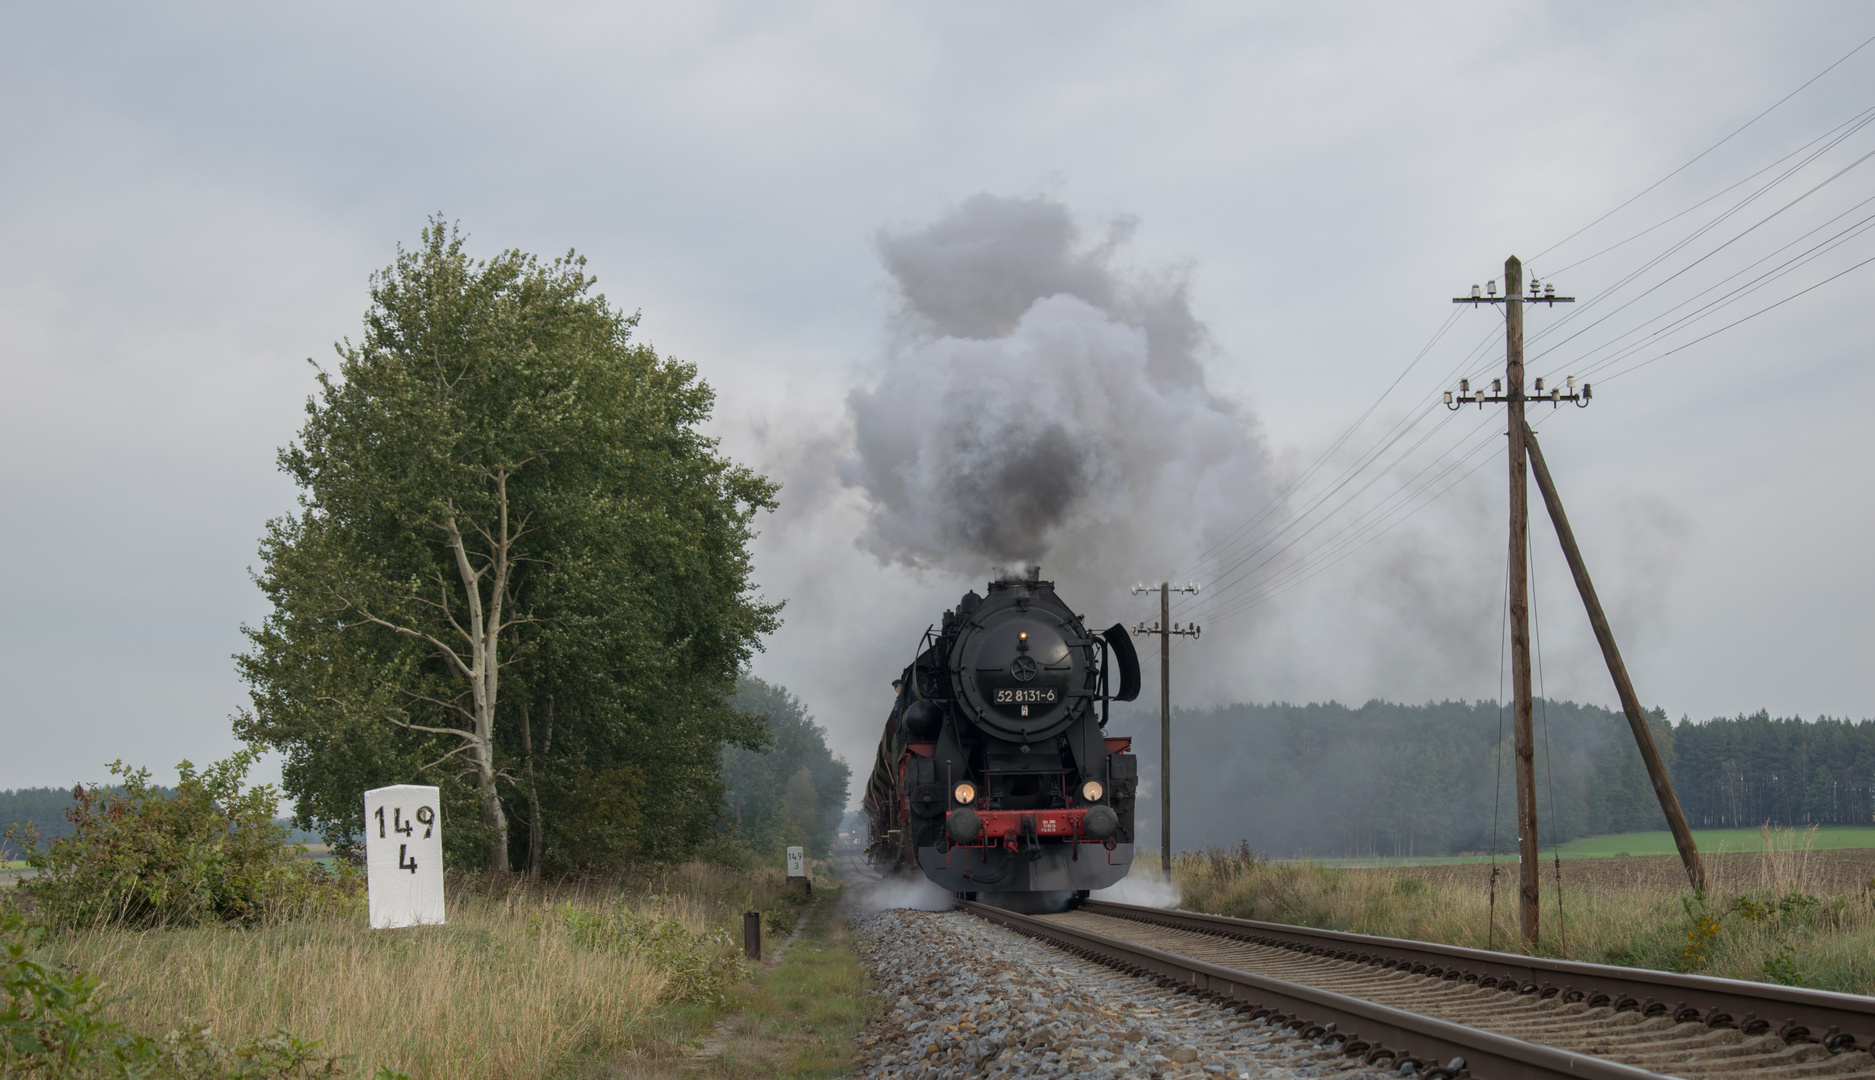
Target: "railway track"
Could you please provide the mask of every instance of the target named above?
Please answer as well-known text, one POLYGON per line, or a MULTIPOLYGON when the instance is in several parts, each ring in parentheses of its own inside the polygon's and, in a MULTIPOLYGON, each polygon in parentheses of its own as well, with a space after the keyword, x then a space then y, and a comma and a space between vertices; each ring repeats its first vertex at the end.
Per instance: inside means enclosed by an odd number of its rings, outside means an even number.
POLYGON ((1423 1080, 1471 1074, 1496 1080, 1573 1077, 1585 1080, 1637 1080, 1664 1075, 1752 1080, 1834 1078, 1875 1080, 1875 999, 1813 990, 1539 958, 1090 900, 1072 912, 1028 917, 972 901, 962 907, 982 918, 1133 974, 1148 976, 1331 1043, 1371 1065, 1396 1068, 1411 1061, 1423 1080))

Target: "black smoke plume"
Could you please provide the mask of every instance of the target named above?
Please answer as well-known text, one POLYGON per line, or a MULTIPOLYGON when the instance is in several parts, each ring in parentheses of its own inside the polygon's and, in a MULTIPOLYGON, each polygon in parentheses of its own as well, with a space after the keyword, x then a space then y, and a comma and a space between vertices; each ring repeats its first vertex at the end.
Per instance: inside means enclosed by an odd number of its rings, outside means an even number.
POLYGON ((864 491, 870 507, 861 546, 884 562, 974 574, 988 567, 1044 562, 1050 577, 1094 577, 1111 584, 1172 572, 1249 515, 1267 494, 1268 459, 1253 419, 1208 391, 1199 354, 1209 344, 1205 327, 1191 312, 1185 273, 1130 274, 1117 263, 1135 222, 1115 220, 1089 245, 1068 209, 1049 198, 978 194, 921 228, 878 234, 877 249, 899 292, 902 340, 873 384, 849 394, 857 456, 843 464, 842 479, 864 491))

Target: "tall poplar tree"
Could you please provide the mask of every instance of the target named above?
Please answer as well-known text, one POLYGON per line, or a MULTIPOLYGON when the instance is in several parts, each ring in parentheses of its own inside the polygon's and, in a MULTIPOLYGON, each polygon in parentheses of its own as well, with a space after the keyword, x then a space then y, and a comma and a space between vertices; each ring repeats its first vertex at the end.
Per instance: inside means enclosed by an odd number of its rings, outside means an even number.
POLYGON ((237 734, 285 752, 284 780, 301 824, 345 845, 362 829, 361 790, 381 783, 426 782, 442 786, 451 861, 509 869, 511 840, 524 847, 527 867, 585 866, 632 857, 675 857, 706 836, 720 809, 719 751, 724 744, 760 746, 763 733, 729 704, 738 670, 779 612, 753 595, 748 548, 755 512, 774 508, 774 484, 723 457, 699 430, 714 401, 695 369, 630 341, 637 320, 611 308, 573 254, 547 263, 514 250, 473 263, 456 229, 433 219, 418 244, 373 278, 361 342, 340 342, 338 371, 320 371, 301 435, 279 458, 301 489, 300 512, 268 522, 257 580, 274 607, 237 660, 253 705, 236 718, 237 734))

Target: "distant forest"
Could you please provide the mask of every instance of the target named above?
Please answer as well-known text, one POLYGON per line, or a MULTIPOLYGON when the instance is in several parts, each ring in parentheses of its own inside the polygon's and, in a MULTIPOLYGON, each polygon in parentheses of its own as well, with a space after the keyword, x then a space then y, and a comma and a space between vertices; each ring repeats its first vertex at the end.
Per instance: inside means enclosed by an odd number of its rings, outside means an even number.
MULTIPOLYGON (((7 840, 4 834, 7 828, 31 823, 35 828, 42 847, 49 841, 71 835, 74 827, 64 814, 72 804, 72 788, 39 787, 14 790, 0 790, 0 860, 15 860, 25 858, 21 844, 7 840)), ((317 836, 292 826, 288 819, 279 819, 279 823, 288 826, 289 840, 302 843, 320 842, 317 836)), ((175 790, 158 785, 155 790, 173 796, 175 790)))
MULTIPOLYGON (((1247 841, 1258 852, 1275 855, 1442 855, 1491 851, 1494 818, 1499 852, 1515 850, 1509 719, 1493 701, 1402 705, 1374 701, 1354 709, 1337 703, 1249 705, 1177 712, 1174 717, 1175 843, 1182 850, 1247 841)), ((1875 824, 1875 721, 1776 719, 1766 713, 1671 726, 1657 709, 1651 723, 1686 813, 1696 828, 1875 824)), ((784 689, 744 678, 737 707, 766 715, 774 748, 768 755, 729 750, 723 763, 731 830, 760 854, 796 842, 823 851, 846 800, 848 769, 827 751, 822 730, 784 689)), ((1536 723, 1539 808, 1545 846, 1583 836, 1665 828, 1623 715, 1569 702, 1538 702, 1536 723)), ((37 788, 0 792, 0 826, 32 820, 46 839, 66 834, 67 789, 37 788)), ((1131 710, 1115 715, 1110 732, 1135 735, 1143 778, 1157 782, 1157 714, 1131 710)), ((1140 801, 1142 842, 1157 847, 1157 792, 1140 801)))
POLYGON ((63 814, 72 803, 72 791, 68 788, 42 787, 0 791, 0 861, 24 858, 20 845, 7 840, 3 834, 7 827, 33 823, 42 841, 62 837, 71 834, 72 826, 63 814))
MULTIPOLYGON (((1510 718, 1493 702, 1400 705, 1375 701, 1357 708, 1335 704, 1240 705, 1175 713, 1173 750, 1175 846, 1182 849, 1247 842, 1257 851, 1277 855, 1442 855, 1492 851, 1495 819, 1498 851, 1515 850, 1510 718)), ((1657 709, 1651 724, 1685 811, 1695 827, 1846 825, 1875 822, 1875 721, 1773 719, 1766 713, 1671 726, 1657 709)), ((1539 701, 1536 722, 1538 796, 1543 845, 1590 835, 1666 828, 1624 715, 1598 707, 1539 701)), ((1114 731, 1137 736, 1144 776, 1157 778, 1157 717, 1134 713, 1123 728, 1117 716, 1114 731)), ((1140 831, 1156 838, 1156 819, 1140 831)))

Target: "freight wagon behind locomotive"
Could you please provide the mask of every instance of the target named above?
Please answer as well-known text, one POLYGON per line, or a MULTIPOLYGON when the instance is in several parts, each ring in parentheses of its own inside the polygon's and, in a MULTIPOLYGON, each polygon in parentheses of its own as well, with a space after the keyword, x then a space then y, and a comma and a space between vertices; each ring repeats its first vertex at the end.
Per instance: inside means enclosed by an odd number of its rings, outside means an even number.
POLYGON ((904 671, 864 798, 871 831, 869 858, 907 872, 915 869, 954 893, 1018 910, 1048 910, 1124 879, 1132 861, 1137 768, 1130 738, 1106 735, 1109 701, 1132 701, 1141 689, 1137 656, 1123 624, 1093 635, 1033 568, 1025 577, 992 581, 983 597, 971 591, 924 636, 914 662, 904 671))

